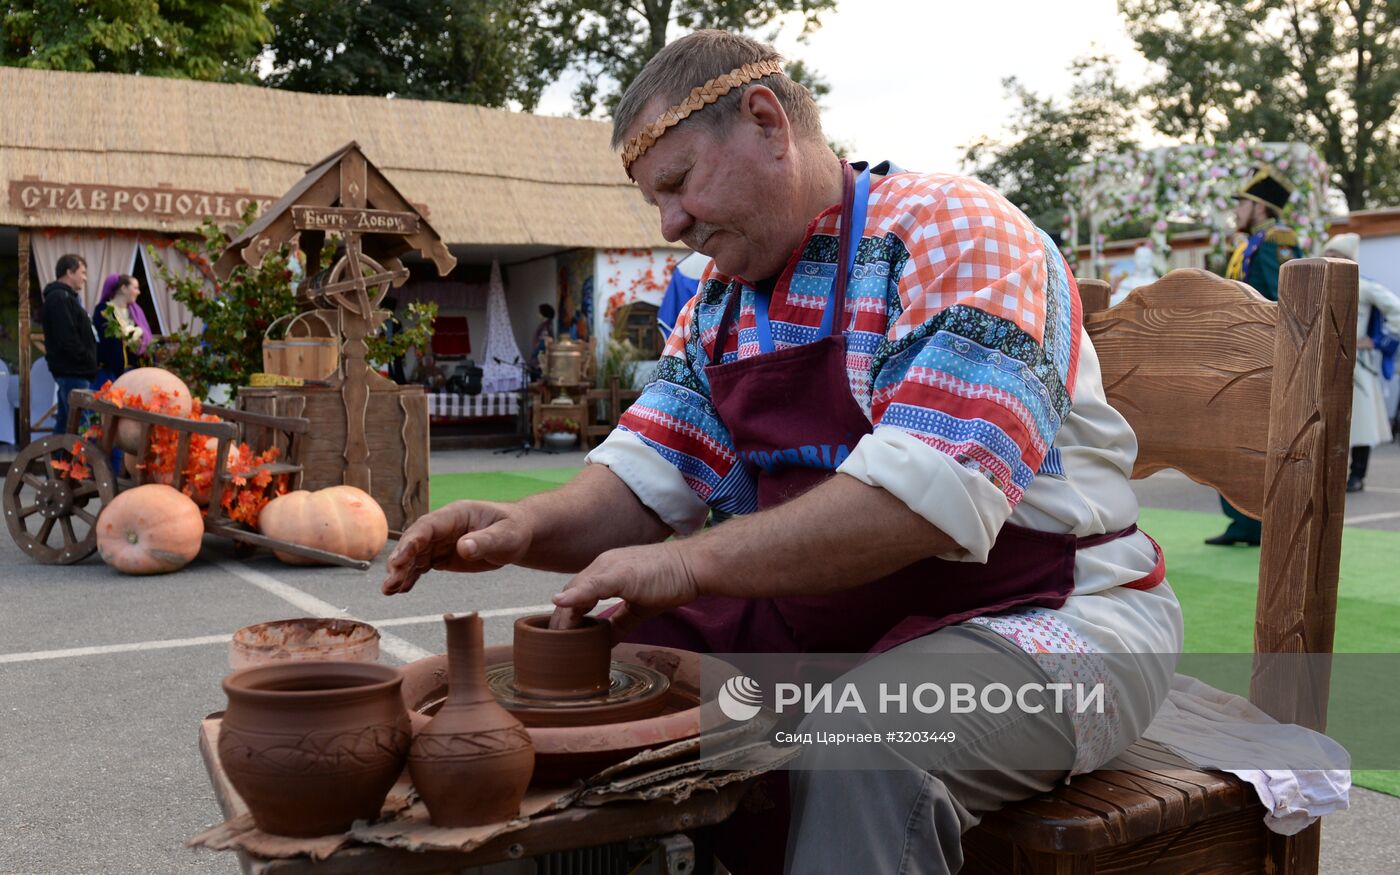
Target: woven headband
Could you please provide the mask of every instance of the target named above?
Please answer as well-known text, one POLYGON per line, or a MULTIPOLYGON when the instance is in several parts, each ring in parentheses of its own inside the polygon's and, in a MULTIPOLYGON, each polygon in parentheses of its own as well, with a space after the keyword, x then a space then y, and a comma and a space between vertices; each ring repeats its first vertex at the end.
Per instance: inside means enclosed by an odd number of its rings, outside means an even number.
POLYGON ((638 159, 670 128, 706 106, 714 103, 734 88, 768 75, 782 73, 781 63, 776 58, 765 61, 747 64, 714 78, 691 90, 686 99, 666 110, 625 144, 622 153, 623 168, 631 175, 630 167, 638 159))

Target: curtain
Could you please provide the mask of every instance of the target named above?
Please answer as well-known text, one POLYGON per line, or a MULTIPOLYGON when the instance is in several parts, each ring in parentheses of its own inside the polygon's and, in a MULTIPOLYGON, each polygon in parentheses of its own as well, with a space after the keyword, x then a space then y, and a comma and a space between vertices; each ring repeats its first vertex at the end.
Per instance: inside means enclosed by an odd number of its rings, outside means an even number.
POLYGON ((164 281, 148 251, 149 246, 172 273, 179 275, 195 269, 189 260, 173 246, 173 241, 165 240, 156 241, 143 240, 139 250, 139 256, 143 261, 152 300, 161 323, 157 333, 170 333, 180 330, 182 326, 188 326, 189 332, 199 334, 203 327, 184 305, 173 298, 168 284, 164 281))
POLYGON ((56 279, 55 270, 57 260, 64 254, 77 254, 85 259, 88 269, 87 287, 81 291, 84 309, 91 314, 100 295, 103 283, 109 274, 129 273, 134 262, 135 239, 128 236, 117 236, 103 231, 74 232, 42 231, 32 236, 32 246, 38 270, 41 289, 56 279))
POLYGON ((493 261, 486 304, 487 316, 486 342, 482 359, 483 377, 483 393, 507 392, 520 389, 525 381, 518 363, 523 363, 510 321, 498 259, 493 261))

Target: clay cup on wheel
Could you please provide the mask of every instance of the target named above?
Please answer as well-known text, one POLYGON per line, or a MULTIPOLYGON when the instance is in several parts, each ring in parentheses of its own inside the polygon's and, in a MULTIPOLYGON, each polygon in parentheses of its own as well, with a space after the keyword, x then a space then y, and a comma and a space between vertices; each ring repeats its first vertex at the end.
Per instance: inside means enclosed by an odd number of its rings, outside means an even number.
POLYGON ((525 616, 515 621, 513 653, 515 690, 522 696, 550 699, 588 698, 606 694, 610 686, 611 654, 611 626, 608 620, 590 616, 583 617, 581 625, 567 629, 549 629, 550 614, 525 616))

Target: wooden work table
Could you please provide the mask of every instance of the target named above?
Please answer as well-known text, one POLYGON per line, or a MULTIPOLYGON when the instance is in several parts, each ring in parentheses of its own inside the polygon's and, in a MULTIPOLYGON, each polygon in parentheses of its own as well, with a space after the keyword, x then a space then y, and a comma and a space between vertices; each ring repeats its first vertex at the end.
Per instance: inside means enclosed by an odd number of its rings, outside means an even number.
MULTIPOLYGON (((366 875, 391 871, 397 875, 442 875, 456 870, 648 837, 658 837, 718 824, 731 815, 751 782, 741 781, 714 792, 700 792, 679 803, 668 800, 611 803, 596 807, 577 807, 533 818, 527 827, 498 836, 470 852, 418 851, 352 842, 317 863, 306 856, 266 860, 242 851, 237 852, 244 872, 256 875, 366 875)), ((203 720, 199 740, 200 752, 221 810, 228 820, 247 812, 247 807, 229 782, 219 762, 217 748, 219 713, 203 720)))

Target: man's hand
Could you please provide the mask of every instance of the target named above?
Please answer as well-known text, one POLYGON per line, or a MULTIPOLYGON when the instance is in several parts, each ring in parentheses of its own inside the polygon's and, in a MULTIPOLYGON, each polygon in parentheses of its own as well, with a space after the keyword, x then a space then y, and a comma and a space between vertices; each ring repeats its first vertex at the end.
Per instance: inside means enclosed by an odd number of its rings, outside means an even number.
POLYGON ((521 561, 529 550, 534 533, 534 524, 529 514, 518 505, 468 501, 459 501, 421 517, 405 533, 386 563, 387 576, 382 586, 385 596, 409 591, 421 575, 432 569, 466 572, 488 571, 521 561))
POLYGON ((553 598, 556 609, 550 623, 552 629, 571 628, 602 599, 620 597, 624 601, 611 617, 614 642, 620 641, 639 623, 666 610, 688 604, 700 596, 698 585, 679 543, 672 541, 659 544, 620 548, 607 551, 572 579, 561 593, 553 598))

